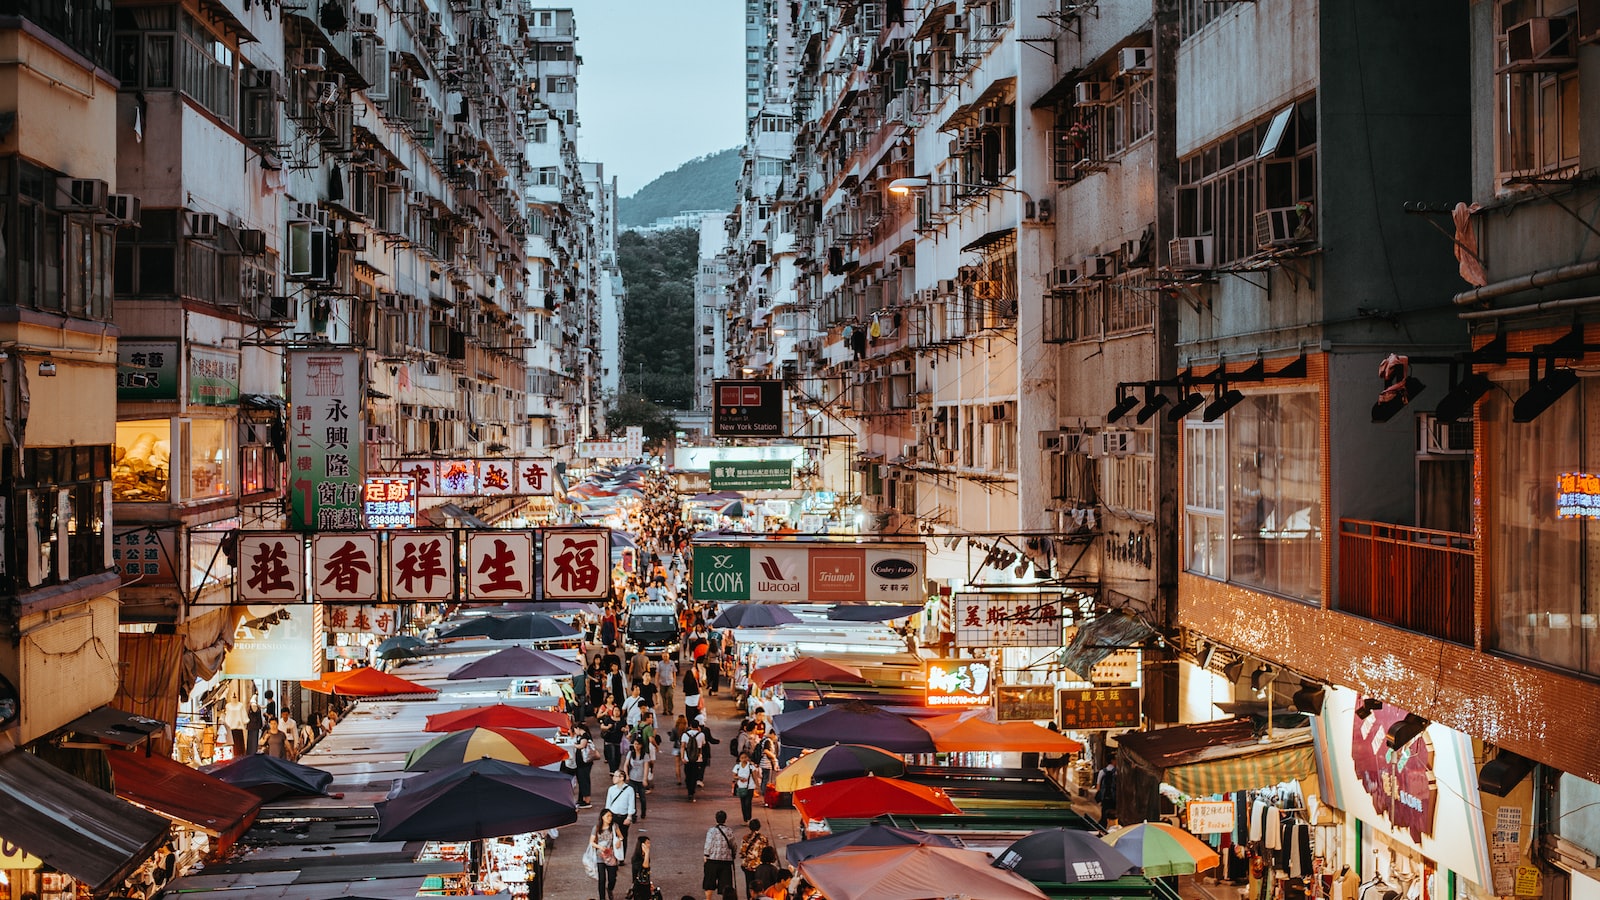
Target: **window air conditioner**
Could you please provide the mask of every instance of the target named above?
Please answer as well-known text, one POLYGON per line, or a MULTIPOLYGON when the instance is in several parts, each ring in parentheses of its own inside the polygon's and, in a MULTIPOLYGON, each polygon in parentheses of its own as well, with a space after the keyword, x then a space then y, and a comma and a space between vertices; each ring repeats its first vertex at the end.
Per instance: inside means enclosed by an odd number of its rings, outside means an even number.
POLYGON ((185 212, 185 233, 188 238, 199 240, 213 240, 217 235, 218 220, 216 214, 200 212, 185 212))
POLYGON ((938 283, 938 293, 945 296, 954 295, 956 288, 956 283, 954 279, 941 279, 938 283))
POLYGON ((355 30, 359 32, 368 33, 376 32, 377 26, 377 18, 376 14, 370 13, 358 13, 356 17, 356 25, 355 30))
POLYGON ((295 53, 294 62, 295 67, 302 71, 321 71, 325 69, 326 59, 324 50, 320 48, 301 48, 295 53))
POLYGON ((1123 48, 1120 52, 1118 76, 1146 74, 1152 70, 1152 48, 1144 47, 1123 48))
POLYGON ((108 186, 107 182, 97 179, 58 178, 56 209, 65 212, 101 212, 106 209, 108 186))
POLYGON ((1054 453, 1064 452, 1065 434, 1060 431, 1040 431, 1038 435, 1039 450, 1054 453))
POLYGON ((1169 242, 1170 265, 1174 270, 1187 271, 1208 270, 1214 266, 1213 247, 1213 238, 1209 236, 1175 238, 1169 242))
POLYGON ((1099 457, 1124 457, 1133 452, 1134 448, 1133 432, 1128 430, 1109 430, 1096 433, 1095 438, 1095 448, 1092 455, 1099 457))
POLYGON ((1505 34, 1506 63, 1502 71, 1517 72, 1550 71, 1570 68, 1577 63, 1572 33, 1575 23, 1572 16, 1529 18, 1508 28, 1505 34))
POLYGON ((1000 107, 991 105, 983 107, 979 110, 979 126, 994 126, 1005 124, 1000 107))
POLYGON ((1091 280, 1104 280, 1112 278, 1116 273, 1116 258, 1111 255, 1097 255, 1085 258, 1083 265, 1085 277, 1091 280))
POLYGON ((129 226, 138 226, 141 218, 141 206, 139 198, 129 194, 110 194, 106 199, 105 209, 108 217, 120 225, 129 226))
POLYGON ((1082 269, 1076 265, 1054 269, 1051 275, 1049 285, 1052 290, 1070 290, 1079 287, 1082 280, 1082 269))
POLYGON ((266 251, 265 231, 257 229, 240 229, 236 234, 241 253, 246 256, 262 256, 266 251))
POLYGON ((1309 239, 1309 235, 1300 233, 1300 213, 1296 207, 1280 207, 1263 210, 1255 215, 1255 236, 1258 247, 1265 248, 1287 246, 1302 242, 1309 239))
POLYGON ((1081 106, 1098 106, 1108 104, 1111 96, 1110 86, 1104 82, 1080 81, 1075 86, 1075 104, 1081 106))
POLYGON ((948 32, 964 32, 966 28, 964 17, 958 14, 946 14, 944 18, 944 30, 948 32))

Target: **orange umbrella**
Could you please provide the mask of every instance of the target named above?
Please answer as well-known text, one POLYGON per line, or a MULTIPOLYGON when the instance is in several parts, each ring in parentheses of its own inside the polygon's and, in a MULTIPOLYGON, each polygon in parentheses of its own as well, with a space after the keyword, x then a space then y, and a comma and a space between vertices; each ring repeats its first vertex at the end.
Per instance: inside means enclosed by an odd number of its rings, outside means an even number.
POLYGON ((428 732, 447 732, 476 727, 494 727, 528 729, 541 728, 559 728, 563 733, 571 729, 570 719, 566 714, 551 710, 511 706, 504 703, 484 706, 467 708, 429 716, 424 730, 428 732))
POLYGON ((794 802, 806 819, 817 820, 832 818, 868 818, 888 814, 916 815, 937 814, 959 814, 959 810, 943 791, 912 782, 869 775, 807 787, 794 793, 794 802))
POLYGON ((796 659, 756 669, 750 673, 749 680, 759 687, 786 682, 855 682, 864 683, 868 681, 859 668, 833 663, 813 657, 803 657, 796 659))
POLYGON ((422 698, 432 698, 438 694, 436 689, 430 688, 370 667, 364 667, 341 673, 329 673, 319 680, 300 682, 304 688, 315 692, 355 697, 422 698))
POLYGON ((913 721, 930 733, 939 752, 1031 752, 1057 754, 1078 752, 1084 748, 1082 744, 1059 733, 1027 721, 997 723, 969 712, 913 721))

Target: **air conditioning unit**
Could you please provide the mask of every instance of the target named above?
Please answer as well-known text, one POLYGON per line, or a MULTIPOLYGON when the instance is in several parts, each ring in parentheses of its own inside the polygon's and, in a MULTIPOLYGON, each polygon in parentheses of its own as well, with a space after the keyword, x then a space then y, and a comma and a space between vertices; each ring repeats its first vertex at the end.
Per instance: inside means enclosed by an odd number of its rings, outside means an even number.
POLYGON ((1108 430, 1099 432, 1094 435, 1094 448, 1091 455, 1101 458, 1108 457, 1124 457, 1135 451, 1134 431, 1128 430, 1108 430))
POLYGON ((374 33, 377 29, 377 18, 376 14, 370 13, 357 13, 356 20, 355 30, 359 32, 368 33, 374 33))
POLYGON ((185 235, 191 239, 200 240, 211 240, 217 238, 218 220, 216 214, 212 213, 186 211, 184 215, 185 235))
POLYGON ((294 67, 302 71, 323 71, 326 66, 326 60, 325 51, 320 48, 301 48, 294 53, 292 58, 294 67))
POLYGON ((292 322, 296 320, 295 304, 293 298, 288 296, 272 296, 268 305, 267 315, 268 321, 285 322, 292 322))
POLYGON ((58 178, 56 209, 65 212, 103 212, 106 208, 109 185, 105 181, 97 179, 58 178))
POLYGON ((1118 76, 1146 74, 1152 70, 1152 48, 1144 47, 1131 47, 1120 50, 1118 76))
POLYGON ((1255 215, 1255 236, 1257 245, 1262 248, 1288 246, 1306 241, 1308 236, 1299 236, 1301 214, 1296 207, 1280 207, 1263 210, 1255 215))
POLYGON ((391 436, 391 430, 389 425, 368 425, 366 428, 366 442, 371 443, 391 443, 393 440, 391 436))
POLYGON ((1091 280, 1104 280, 1112 278, 1116 273, 1116 258, 1112 255, 1097 255, 1084 258, 1083 267, 1084 277, 1091 280))
POLYGON ((266 253, 266 238, 264 230, 254 229, 241 229, 236 232, 236 237, 242 254, 246 256, 260 256, 266 253))
POLYGON ((938 283, 938 293, 942 295, 949 296, 954 294, 956 290, 956 283, 954 279, 941 279, 938 283))
POLYGON ((266 69, 248 69, 244 71, 245 77, 244 81, 246 89, 266 91, 276 96, 283 96, 282 74, 276 70, 266 69))
POLYGON ((1038 444, 1041 451, 1056 453, 1064 452, 1064 446, 1066 434, 1060 431, 1040 431, 1038 435, 1038 444))
POLYGON ((994 423, 1003 422, 1007 420, 1008 409, 1006 404, 1002 403, 992 403, 989 408, 987 421, 994 423))
POLYGON ((1068 290, 1075 289, 1081 286, 1082 276, 1082 268, 1075 266, 1055 268, 1050 275, 1049 286, 1051 290, 1068 290))
POLYGON ((1419 413, 1416 418, 1418 433, 1418 456, 1470 456, 1473 452, 1473 423, 1470 419, 1449 423, 1439 422, 1431 413, 1419 413))
POLYGON ((1097 106, 1109 104, 1112 94, 1109 83, 1103 82, 1081 81, 1075 84, 1075 104, 1081 106, 1097 106))
POLYGON ((948 32, 963 32, 967 29, 964 17, 958 14, 946 14, 944 18, 944 30, 948 32))
POLYGON ((1505 33, 1505 67, 1500 71, 1519 72, 1546 71, 1570 68, 1577 63, 1573 35, 1575 21, 1573 16, 1529 18, 1508 28, 1505 33))
POLYGON ((365 252, 368 248, 368 234, 357 232, 344 232, 342 236, 345 248, 355 252, 365 252))
POLYGON ((960 129, 959 142, 963 145, 968 146, 980 143, 981 139, 980 130, 976 127, 964 127, 960 129))
POLYGON ((991 105, 983 107, 979 110, 979 114, 978 121, 980 126, 994 126, 1006 123, 1002 116, 1002 109, 998 106, 991 105))
POLYGON ((1186 271, 1207 270, 1214 266, 1213 247, 1213 238, 1209 236, 1175 238, 1169 242, 1170 265, 1173 269, 1186 271))
POLYGON ((311 93, 314 103, 320 106, 332 106, 338 102, 341 85, 339 81, 319 81, 312 84, 311 93))
POLYGON ((106 197, 105 210, 109 218, 119 225, 128 226, 138 226, 141 219, 141 206, 139 198, 129 194, 111 194, 106 197))

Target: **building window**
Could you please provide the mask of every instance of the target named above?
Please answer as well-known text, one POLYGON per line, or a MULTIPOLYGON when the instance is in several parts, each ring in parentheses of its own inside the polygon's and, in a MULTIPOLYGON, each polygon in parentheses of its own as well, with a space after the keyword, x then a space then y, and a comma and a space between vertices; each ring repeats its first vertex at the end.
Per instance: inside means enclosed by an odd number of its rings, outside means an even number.
POLYGON ((1321 488, 1318 395, 1311 392, 1249 395, 1216 423, 1205 423, 1196 415, 1185 422, 1185 470, 1184 475, 1186 566, 1192 572, 1300 600, 1318 603, 1321 595, 1321 488))
POLYGON ((1132 517, 1147 519, 1154 517, 1153 457, 1147 455, 1132 454, 1119 457, 1107 457, 1105 467, 1105 504, 1109 510, 1132 517))
POLYGON ((18 537, 8 554, 17 565, 6 565, 0 575, 0 583, 9 583, 13 589, 62 583, 106 570, 110 564, 106 532, 111 520, 107 487, 111 466, 111 448, 106 446, 27 448, 20 471, 14 464, 14 450, 5 450, 4 471, 18 473, 6 479, 5 493, 9 495, 10 520, 23 526, 10 531, 18 537))
POLYGON ((1501 0, 1497 7, 1496 61, 1499 84, 1497 92, 1499 168, 1503 178, 1576 170, 1579 162, 1580 95, 1571 0, 1501 0))
POLYGON ((96 224, 94 212, 62 209, 67 197, 62 184, 65 177, 26 163, 0 162, 0 236, 10 253, 0 253, 0 299, 18 306, 36 308, 83 318, 106 319, 111 315, 112 240, 110 228, 96 224))
POLYGON ((117 33, 114 38, 114 70, 124 90, 156 90, 177 88, 215 116, 229 123, 234 122, 238 67, 237 52, 198 20, 174 7, 157 6, 118 10, 115 19, 117 33))

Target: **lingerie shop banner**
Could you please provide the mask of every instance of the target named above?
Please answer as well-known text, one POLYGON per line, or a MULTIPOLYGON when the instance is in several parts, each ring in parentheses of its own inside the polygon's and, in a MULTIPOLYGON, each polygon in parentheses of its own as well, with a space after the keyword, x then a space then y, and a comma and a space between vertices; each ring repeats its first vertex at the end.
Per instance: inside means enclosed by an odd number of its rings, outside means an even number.
POLYGON ((1358 717, 1362 696, 1344 687, 1328 689, 1322 715, 1313 718, 1315 742, 1322 793, 1330 804, 1477 885, 1492 885, 1489 855, 1471 741, 1465 734, 1438 724, 1430 724, 1422 734, 1398 750, 1388 749, 1385 739, 1388 729, 1405 718, 1408 711, 1389 705, 1358 717))

